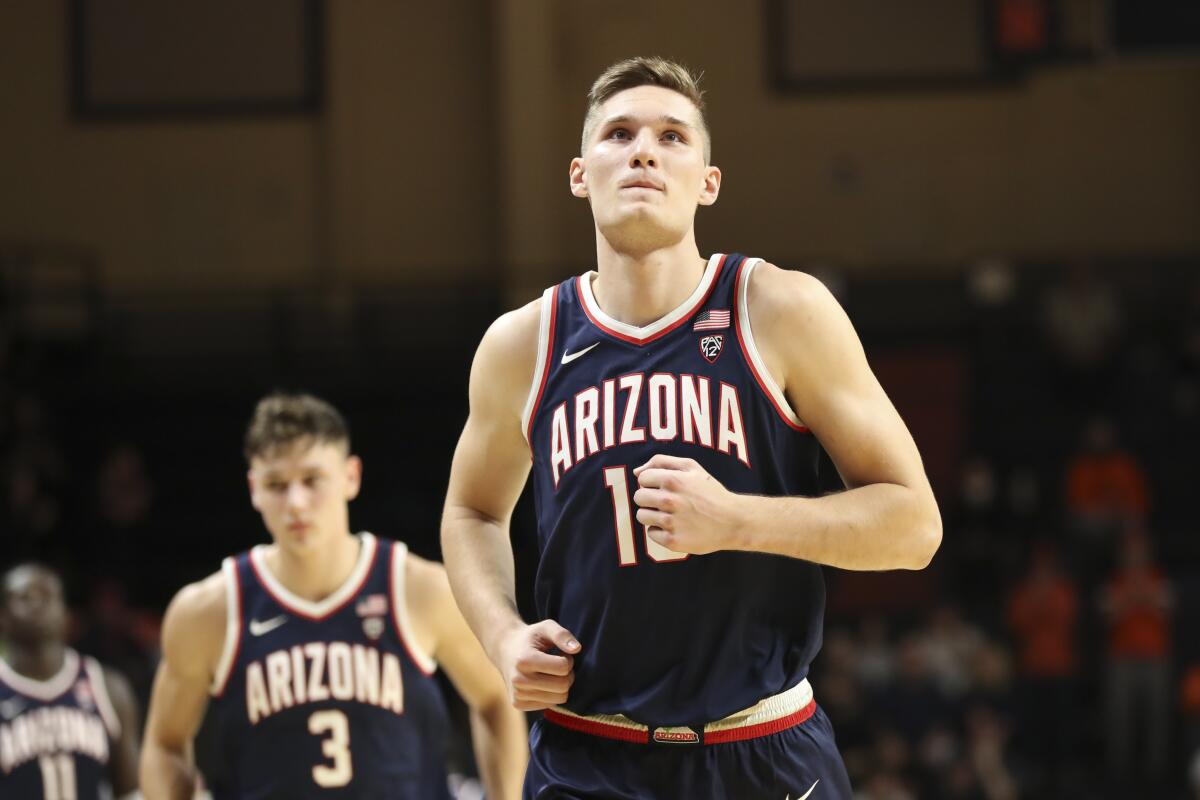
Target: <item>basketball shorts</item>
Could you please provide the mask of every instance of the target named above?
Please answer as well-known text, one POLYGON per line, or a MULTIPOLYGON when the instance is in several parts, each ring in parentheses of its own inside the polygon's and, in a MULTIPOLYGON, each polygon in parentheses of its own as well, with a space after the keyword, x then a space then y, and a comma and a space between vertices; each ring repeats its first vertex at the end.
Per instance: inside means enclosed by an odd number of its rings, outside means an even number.
POLYGON ((742 713, 699 729, 644 726, 619 716, 585 717, 559 709, 547 710, 531 730, 531 755, 524 786, 524 800, 851 800, 852 792, 846 770, 836 746, 831 724, 805 682, 742 713))

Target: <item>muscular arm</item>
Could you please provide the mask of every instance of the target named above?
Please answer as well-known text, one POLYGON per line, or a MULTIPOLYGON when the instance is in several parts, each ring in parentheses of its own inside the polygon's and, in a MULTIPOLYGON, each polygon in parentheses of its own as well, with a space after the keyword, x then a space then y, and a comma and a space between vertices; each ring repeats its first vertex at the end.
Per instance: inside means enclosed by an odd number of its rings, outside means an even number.
POLYGON ((406 601, 412 613, 414 624, 428 642, 435 659, 445 671, 470 709, 475 756, 488 797, 498 800, 514 800, 519 799, 528 756, 527 728, 524 714, 509 705, 504 683, 460 613, 450 589, 445 570, 439 565, 410 556, 407 561, 406 601))
POLYGON ((470 381, 470 412, 453 459, 441 530, 441 543, 450 585, 463 616, 500 672, 515 706, 529 711, 564 701, 571 679, 571 658, 545 653, 554 647, 573 654, 580 646, 569 633, 550 620, 527 627, 518 612, 515 596, 513 558, 509 532, 510 517, 530 470, 530 454, 521 429, 521 416, 534 371, 540 305, 537 301, 499 318, 484 336, 473 363, 470 381))
POLYGON ((203 718, 225 633, 225 597, 221 574, 182 589, 168 608, 163 625, 163 658, 156 675, 151 698, 140 765, 141 788, 146 800, 190 800, 194 792, 196 772, 192 757, 192 740, 203 718))
POLYGON ((108 695, 120 723, 121 730, 108 764, 110 782, 115 794, 119 799, 138 789, 138 751, 139 723, 137 705, 132 689, 123 675, 105 666, 103 670, 103 678, 108 695))
POLYGON ((761 264, 751 277, 748 302, 753 334, 768 369, 798 415, 828 451, 848 490, 822 497, 766 497, 730 494, 690 460, 657 456, 637 471, 641 488, 635 496, 639 521, 652 526, 651 536, 668 548, 689 552, 737 549, 778 554, 851 570, 920 569, 928 564, 941 540, 941 518, 913 438, 870 369, 858 337, 840 305, 815 278, 761 264))

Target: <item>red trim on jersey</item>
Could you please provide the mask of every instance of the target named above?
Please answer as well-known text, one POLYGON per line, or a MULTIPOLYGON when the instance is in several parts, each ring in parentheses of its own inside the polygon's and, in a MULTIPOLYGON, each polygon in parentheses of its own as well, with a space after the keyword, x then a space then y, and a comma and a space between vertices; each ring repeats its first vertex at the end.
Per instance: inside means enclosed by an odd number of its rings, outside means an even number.
MULTIPOLYGON (((789 715, 763 723, 707 733, 703 737, 703 744, 712 745, 759 738, 777 733, 805 722, 815 713, 817 706, 814 698, 803 708, 789 715)), ((649 744, 652 729, 641 730, 563 714, 552 709, 546 709, 543 714, 546 720, 562 727, 582 733, 639 744, 649 744)))
POLYGON ((543 713, 544 718, 548 721, 565 728, 592 735, 640 744, 647 744, 649 740, 648 730, 637 730, 564 714, 551 709, 546 709, 543 713))
MULTIPOLYGON (((343 602, 320 615, 313 615, 297 608, 285 599, 274 592, 269 584, 263 577, 257 566, 253 557, 247 556, 248 561, 260 585, 275 602, 281 606, 289 613, 314 622, 321 622, 333 616, 345 608, 355 600, 374 570, 380 549, 378 539, 373 542, 374 551, 371 555, 371 563, 367 566, 361 579, 356 587, 348 593, 346 598, 343 602)), ((365 540, 362 546, 367 546, 365 540)))
MULTIPOLYGON (((395 583, 397 567, 395 563, 399 549, 392 542, 388 576, 388 589, 392 604, 392 612, 390 616, 393 624, 393 628, 397 636, 410 660, 419 671, 427 676, 432 676, 434 671, 425 669, 420 659, 415 655, 414 650, 404 633, 399 621, 401 613, 407 611, 406 606, 401 606, 405 601, 404 597, 398 595, 395 583)), ((407 574, 404 581, 407 586, 407 574)))
POLYGON ((533 437, 532 432, 536 415, 548 381, 548 377, 553 359, 557 311, 557 302, 559 287, 555 286, 553 290, 545 359, 542 365, 542 372, 540 385, 533 405, 530 410, 526 433, 527 442, 532 452, 533 444, 533 437))
MULTIPOLYGON (((237 664, 244 637, 242 632, 244 625, 242 594, 240 582, 240 572, 235 559, 233 571, 233 585, 235 593, 237 627, 237 637, 231 660, 220 685, 216 687, 213 693, 214 699, 222 697, 237 664)), ((246 558, 253 568, 253 560, 248 554, 246 558)))
POLYGON ((788 417, 786 413, 779 405, 762 377, 756 369, 741 333, 740 304, 740 294, 742 283, 742 272, 750 261, 746 258, 739 267, 734 286, 734 327, 740 348, 743 354, 743 359, 763 393, 779 416, 787 426, 800 433, 812 433, 808 427, 794 423, 788 417))
POLYGON ((673 324, 645 338, 639 338, 622 333, 608 327, 592 314, 583 300, 583 294, 582 283, 586 276, 580 276, 576 278, 579 303, 585 314, 594 325, 609 335, 626 342, 641 346, 656 340, 677 329, 690 320, 701 307, 706 303, 715 289, 728 254, 723 254, 715 269, 709 286, 707 290, 691 309, 673 324))
POLYGON ((704 737, 704 744, 718 744, 757 738, 780 732, 806 721, 814 714, 817 706, 814 698, 806 706, 794 713, 778 719, 744 727, 706 733, 704 737))

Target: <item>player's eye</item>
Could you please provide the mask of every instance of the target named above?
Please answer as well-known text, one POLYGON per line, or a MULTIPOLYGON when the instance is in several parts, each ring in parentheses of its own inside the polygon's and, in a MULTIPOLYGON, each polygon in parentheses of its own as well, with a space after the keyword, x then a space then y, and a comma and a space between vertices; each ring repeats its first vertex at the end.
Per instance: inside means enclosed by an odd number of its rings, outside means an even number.
POLYGON ((675 131, 668 131, 663 135, 663 139, 671 142, 682 143, 685 141, 682 135, 675 131))
POLYGON ((281 492, 286 491, 287 487, 286 483, 279 481, 271 481, 266 484, 268 490, 272 492, 281 492))
POLYGON ((631 137, 627 129, 621 128, 616 128, 609 132, 608 137, 618 139, 627 139, 631 137))

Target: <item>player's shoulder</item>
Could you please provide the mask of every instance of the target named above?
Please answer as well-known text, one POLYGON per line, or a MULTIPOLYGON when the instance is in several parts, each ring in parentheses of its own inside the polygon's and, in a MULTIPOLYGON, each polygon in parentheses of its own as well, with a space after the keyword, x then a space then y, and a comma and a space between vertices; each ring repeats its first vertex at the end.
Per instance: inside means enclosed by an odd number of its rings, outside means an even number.
POLYGON ((473 404, 500 401, 517 409, 523 404, 535 371, 543 313, 543 302, 540 298, 531 301, 498 317, 487 329, 477 350, 472 368, 473 404))
POLYGON ((824 283, 813 275, 797 270, 786 269, 765 261, 756 266, 748 279, 747 302, 756 338, 760 338, 760 331, 790 339, 795 336, 828 333, 831 325, 840 325, 845 315, 840 304, 824 283))
MULTIPOLYGON (((541 325, 543 299, 539 297, 501 315, 493 321, 485 333, 481 345, 481 350, 485 347, 499 355, 507 354, 514 359, 528 351, 535 350, 541 325)), ((531 362, 536 352, 528 352, 528 357, 531 362)))
POLYGON ((173 598, 164 616, 162 637, 164 650, 169 657, 173 652, 188 658, 202 658, 206 661, 215 660, 222 648, 226 628, 228 609, 227 578, 221 570, 200 580, 182 587, 173 598))
POLYGON ((444 566, 439 562, 423 558, 410 552, 406 558, 405 577, 410 612, 418 614, 439 612, 447 599, 451 599, 448 577, 444 566))
POLYGON ((799 308, 817 305, 836 304, 836 300, 823 282, 813 275, 797 270, 783 268, 770 262, 760 261, 755 267, 749 278, 749 288, 748 299, 753 303, 769 308, 781 307, 795 311, 799 308))

